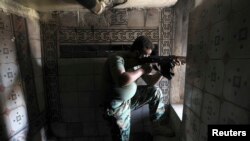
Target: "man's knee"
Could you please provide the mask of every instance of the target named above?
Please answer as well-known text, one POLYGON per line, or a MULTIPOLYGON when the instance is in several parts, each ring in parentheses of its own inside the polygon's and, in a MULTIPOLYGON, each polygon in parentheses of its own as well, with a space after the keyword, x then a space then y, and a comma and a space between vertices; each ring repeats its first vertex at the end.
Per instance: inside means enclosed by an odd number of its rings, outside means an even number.
POLYGON ((158 86, 152 86, 152 89, 155 97, 160 98, 164 97, 163 96, 162 91, 158 86))

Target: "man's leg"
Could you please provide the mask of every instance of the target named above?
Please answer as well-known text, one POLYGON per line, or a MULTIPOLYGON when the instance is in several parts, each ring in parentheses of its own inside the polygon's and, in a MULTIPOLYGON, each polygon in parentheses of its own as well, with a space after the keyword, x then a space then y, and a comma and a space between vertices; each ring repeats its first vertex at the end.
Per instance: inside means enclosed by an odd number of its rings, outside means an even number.
POLYGON ((112 100, 111 103, 110 107, 107 112, 108 112, 109 118, 110 124, 111 122, 111 128, 112 140, 115 141, 129 141, 130 133, 130 124, 131 114, 130 105, 130 101, 124 101, 112 100))
POLYGON ((160 88, 155 86, 138 86, 137 91, 135 95, 131 100, 131 110, 135 110, 145 105, 145 104, 149 104, 150 118, 151 121, 155 121, 160 119, 165 112, 165 106, 163 102, 163 97, 162 92, 160 88))
POLYGON ((138 86, 137 91, 134 97, 132 98, 131 103, 131 110, 135 110, 141 107, 146 104, 149 104, 150 118, 151 121, 153 126, 153 134, 155 135, 174 136, 174 133, 172 129, 168 127, 162 126, 161 125, 161 121, 163 118, 164 113, 165 115, 165 105, 163 102, 163 96, 162 92, 160 88, 155 86, 138 86))

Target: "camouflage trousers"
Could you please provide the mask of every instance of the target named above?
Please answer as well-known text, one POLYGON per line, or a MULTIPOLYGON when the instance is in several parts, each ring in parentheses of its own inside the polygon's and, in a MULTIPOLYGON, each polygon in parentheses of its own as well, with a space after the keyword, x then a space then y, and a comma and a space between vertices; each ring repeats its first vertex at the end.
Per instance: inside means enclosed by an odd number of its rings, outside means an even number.
POLYGON ((160 88, 155 86, 138 86, 137 91, 133 98, 127 101, 117 100, 111 100, 109 107, 108 109, 107 107, 107 115, 108 115, 111 126, 112 140, 115 141, 129 141, 130 133, 130 127, 131 111, 135 110, 145 105, 145 104, 149 104, 150 119, 152 122, 157 121, 161 118, 165 111, 165 107, 163 101, 163 97, 162 92, 160 88))

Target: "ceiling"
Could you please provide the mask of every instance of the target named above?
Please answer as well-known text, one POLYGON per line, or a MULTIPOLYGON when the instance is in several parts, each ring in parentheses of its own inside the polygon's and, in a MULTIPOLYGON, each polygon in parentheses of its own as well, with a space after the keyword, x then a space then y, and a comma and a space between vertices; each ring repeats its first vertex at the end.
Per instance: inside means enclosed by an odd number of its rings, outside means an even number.
MULTIPOLYGON (((85 9, 84 7, 77 2, 77 0, 13 0, 13 1, 23 5, 30 8, 34 9, 38 11, 49 11, 62 10, 67 11, 79 9, 85 9)), ((173 5, 178 1, 176 0, 128 0, 126 3, 121 5, 117 6, 117 8, 144 8, 163 7, 169 7, 173 5)), ((96 1, 94 0, 80 0, 84 2, 83 3, 87 2, 87 3, 96 1)), ((117 0, 113 0, 115 1, 117 0)), ((120 1, 122 0, 118 0, 120 1)))

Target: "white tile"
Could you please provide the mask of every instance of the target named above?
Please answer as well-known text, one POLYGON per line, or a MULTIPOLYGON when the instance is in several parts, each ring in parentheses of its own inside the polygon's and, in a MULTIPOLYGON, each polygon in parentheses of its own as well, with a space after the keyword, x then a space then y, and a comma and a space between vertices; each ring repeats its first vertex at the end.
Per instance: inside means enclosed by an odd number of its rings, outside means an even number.
POLYGON ((250 37, 249 33, 250 25, 249 10, 248 13, 246 13, 232 14, 231 18, 230 27, 230 40, 227 50, 228 53, 231 58, 249 58, 250 54, 249 41, 250 43, 250 37))
POLYGON ((23 91, 20 85, 16 84, 12 87, 9 87, 5 88, 3 92, 0 92, 1 96, 1 102, 3 106, 2 109, 5 110, 10 109, 14 109, 20 106, 25 105, 25 103, 23 91))
POLYGON ((28 121, 27 112, 26 108, 23 106, 21 106, 15 109, 11 110, 9 110, 5 111, 4 115, 4 119, 7 127, 8 136, 11 136, 15 134, 20 131, 28 125, 28 121))
POLYGON ((19 81, 19 74, 20 76, 19 72, 18 65, 14 63, 11 63, 7 64, 0 64, 0 75, 1 77, 0 84, 1 82, 4 87, 9 87, 13 85, 14 84, 19 81))
POLYGON ((144 27, 144 10, 142 9, 143 10, 133 9, 130 11, 128 11, 128 27, 144 27))
POLYGON ((208 65, 207 66, 206 75, 205 88, 207 92, 211 93, 220 97, 221 97, 222 93, 223 86, 224 72, 224 65, 222 61, 223 60, 210 60, 208 65))
POLYGON ((224 57, 225 51, 228 46, 230 31, 229 22, 227 21, 221 21, 223 22, 219 22, 213 25, 212 25, 211 29, 209 45, 208 49, 208 53, 210 58, 218 58, 220 59, 224 57))
POLYGON ((228 63, 225 67, 226 73, 225 71, 224 87, 223 91, 223 95, 225 98, 226 99, 236 104, 244 107, 250 109, 250 100, 249 102, 250 97, 249 93, 250 87, 250 81, 249 83, 250 77, 250 67, 246 64, 250 64, 250 60, 246 59, 248 60, 233 60, 228 63))
POLYGON ((29 130, 30 129, 26 128, 24 129, 20 132, 12 137, 11 138, 9 141, 26 141, 27 139, 27 135, 29 130))
POLYGON ((215 124, 219 123, 219 112, 221 104, 219 99, 212 95, 207 93, 204 94, 202 109, 201 113, 201 117, 202 121, 208 124, 215 124))
MULTIPOLYGON (((0 16, 0 23, 4 24, 3 25, 3 30, 6 30, 11 31, 11 21, 10 14, 5 12, 1 12, 3 11, 1 9, 0 16)), ((1 35, 0 37, 2 37, 1 35)))
POLYGON ((250 112, 237 106, 227 102, 223 102, 222 105, 220 113, 220 123, 225 124, 248 124, 249 122, 249 118, 250 112))
POLYGON ((16 54, 16 50, 14 42, 13 42, 9 39, 1 39, 2 41, 0 43, 0 63, 12 63, 16 62, 17 57, 16 54))
POLYGON ((152 9, 147 9, 146 17, 146 21, 145 26, 148 27, 158 27, 160 22, 160 10, 159 10, 155 8, 150 8, 152 9))

